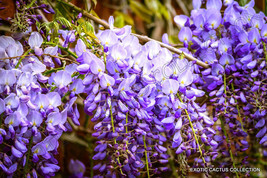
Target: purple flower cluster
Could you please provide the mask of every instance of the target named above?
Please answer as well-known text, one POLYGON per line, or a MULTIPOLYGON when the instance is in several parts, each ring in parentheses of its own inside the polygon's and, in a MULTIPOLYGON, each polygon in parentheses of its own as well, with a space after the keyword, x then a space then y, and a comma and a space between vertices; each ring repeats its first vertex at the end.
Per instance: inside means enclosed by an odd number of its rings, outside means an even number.
POLYGON ((28 45, 24 48, 29 48, 25 53, 21 43, 8 36, 0 36, 0 67, 0 112, 1 116, 0 125, 0 146, 1 150, 0 157, 0 169, 7 175, 14 175, 18 176, 22 173, 28 177, 40 175, 46 177, 54 176, 56 172, 60 169, 54 156, 57 152, 57 149, 59 145, 58 140, 64 131, 71 129, 66 117, 70 117, 75 124, 79 125, 79 114, 77 108, 75 95, 81 93, 83 90, 82 80, 71 76, 76 70, 77 64, 71 64, 55 70, 52 68, 49 76, 44 74, 48 71, 48 67, 54 66, 54 63, 49 54, 53 55, 57 57, 58 51, 58 47, 47 47, 43 50, 42 46, 43 38, 38 32, 32 32, 28 40, 28 45))
POLYGON ((12 34, 17 38, 21 38, 23 34, 23 32, 27 31, 29 27, 30 28, 35 24, 41 22, 45 16, 39 13, 36 13, 36 10, 40 11, 41 10, 47 14, 53 14, 56 12, 48 4, 44 4, 44 2, 40 3, 37 3, 34 1, 16 0, 15 2, 16 10, 16 14, 12 20, 10 16, 9 18, 12 22, 11 27, 12 31, 18 33, 12 34))
MULTIPOLYGON (((193 55, 201 60, 210 64, 211 68, 204 70, 198 67, 194 70, 202 76, 198 82, 201 88, 209 93, 210 101, 215 108, 214 121, 220 119, 221 125, 216 128, 222 132, 223 136, 216 136, 216 140, 219 144, 218 151, 223 150, 222 155, 229 157, 231 156, 231 146, 234 146, 236 154, 245 151, 249 148, 248 139, 253 137, 265 148, 267 147, 266 118, 266 89, 267 85, 266 80, 267 75, 266 66, 266 38, 267 30, 266 17, 262 12, 256 13, 252 6, 256 3, 252 0, 242 8, 236 1, 224 1, 224 5, 220 0, 207 0, 206 5, 206 9, 201 8, 202 4, 199 0, 194 0, 194 9, 191 13, 191 17, 181 15, 175 17, 175 21, 181 28, 179 38, 186 46, 194 51, 193 55), (223 5, 226 7, 222 16, 220 11, 223 5)), ((247 163, 245 156, 242 163, 247 163)))
POLYGON ((86 168, 84 164, 80 161, 79 160, 75 160, 71 159, 68 167, 69 171, 71 174, 70 178, 82 178, 84 177, 84 173, 86 168))
POLYGON ((94 128, 96 132, 92 135, 99 139, 95 148, 96 153, 92 158, 99 161, 93 168, 99 171, 99 177, 108 176, 112 177, 121 176, 135 177, 140 176, 142 170, 147 172, 148 176, 152 174, 156 174, 169 169, 166 165, 170 156, 166 151, 175 149, 177 154, 185 154, 189 157, 192 153, 198 153, 202 159, 198 163, 210 162, 210 150, 214 150, 218 144, 213 138, 215 132, 211 127, 214 122, 203 113, 206 111, 205 106, 200 107, 195 101, 196 98, 204 95, 203 91, 197 89, 195 85, 199 77, 193 71, 195 64, 189 62, 181 56, 174 55, 166 49, 160 47, 158 43, 151 41, 142 46, 136 37, 130 34, 131 30, 131 26, 126 26, 120 29, 113 28, 113 17, 108 20, 112 29, 99 32, 97 35, 103 46, 106 55, 99 58, 88 49, 83 41, 79 39, 75 48, 75 52, 79 56, 77 60, 80 64, 76 69, 82 74, 86 74, 83 80, 84 90, 88 95, 84 102, 85 112, 90 115, 93 115, 92 121, 96 122, 94 128), (213 147, 209 150, 203 149, 203 144, 213 147), (188 70, 178 71, 187 65, 191 67, 188 70))
MULTIPOLYGON (((176 16, 174 20, 180 28, 178 39, 185 44, 181 51, 197 58, 210 65, 209 69, 204 69, 193 62, 188 62, 184 54, 174 54, 154 40, 141 44, 136 36, 131 33, 131 25, 119 29, 114 27, 114 19, 110 16, 109 23, 110 29, 100 31, 95 35, 97 39, 92 40, 94 34, 87 38, 85 33, 81 32, 87 23, 77 25, 57 16, 55 21, 41 25, 40 33, 29 30, 22 34, 26 40, 22 44, 14 39, 21 39, 21 34, 13 38, 0 35, 0 170, 8 176, 52 177, 60 168, 55 157, 62 133, 73 129, 73 124, 79 126, 79 111, 75 102, 79 94, 84 93, 84 110, 94 123, 95 132, 91 135, 97 139, 92 158, 95 162, 93 169, 96 173, 95 177, 139 177, 144 173, 149 177, 171 169, 174 176, 178 176, 176 170, 180 167, 178 173, 184 175, 188 170, 188 166, 201 167, 209 167, 216 166, 216 160, 220 160, 220 167, 234 167, 249 164, 249 156, 242 154, 249 149, 255 149, 266 157, 267 139, 266 100, 267 77, 266 64, 267 20, 263 12, 257 13, 253 10, 254 0, 243 6, 232 0, 193 0, 193 10, 190 17, 183 15, 176 16), (196 99, 203 96, 208 97, 206 104, 199 104, 196 99), (206 108, 207 104, 212 106, 214 112, 210 119, 206 108), (65 56, 75 57, 77 61, 68 63, 62 59, 74 60, 65 56), (263 149, 255 148, 250 144, 259 142, 263 149), (62 29, 52 29, 49 25, 59 28, 58 23, 62 29), (75 43, 75 48, 71 50, 70 43, 75 43), (48 34, 44 39, 44 28, 48 34), (193 164, 187 162, 194 159, 193 164)), ((47 13, 55 13, 48 5, 29 4, 24 1, 17 1, 17 6, 20 11, 17 18, 24 13, 26 21, 21 22, 30 25, 41 19, 41 16, 29 15, 29 11, 41 8, 47 13)), ((77 160, 71 160, 69 166, 71 177, 83 177, 86 169, 85 165, 77 160)), ((167 35, 165 34, 162 41, 170 46, 167 35)), ((81 12, 76 19, 81 18, 81 12)))

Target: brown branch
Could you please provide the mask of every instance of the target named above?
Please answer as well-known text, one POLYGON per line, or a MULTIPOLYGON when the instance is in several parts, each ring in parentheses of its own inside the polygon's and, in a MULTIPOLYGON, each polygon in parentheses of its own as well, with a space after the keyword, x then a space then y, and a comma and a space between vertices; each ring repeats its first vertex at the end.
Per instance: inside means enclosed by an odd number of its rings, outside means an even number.
MULTIPOLYGON (((197 64, 205 68, 209 68, 210 67, 209 64, 207 64, 188 54, 184 52, 179 49, 173 47, 169 45, 163 43, 159 41, 149 38, 149 37, 137 34, 131 33, 132 35, 137 37, 140 41, 144 42, 153 41, 159 44, 163 47, 166 48, 172 52, 179 54, 183 54, 185 57, 186 58, 191 61, 196 61, 196 65, 197 64)), ((80 8, 69 2, 66 2, 62 0, 56 0, 72 8, 77 11, 82 13, 83 15, 84 16, 88 18, 101 25, 106 29, 110 29, 110 27, 108 23, 102 20, 97 17, 96 17, 80 8)))
MULTIPOLYGON (((68 58, 61 57, 49 54, 42 54, 42 56, 46 56, 44 55, 49 56, 55 58, 56 58, 67 61, 73 62, 77 64, 80 64, 76 61, 74 61, 68 58)), ((11 57, 1 58, 0 59, 0 60, 13 59, 20 58, 24 56, 25 57, 35 56, 35 54, 30 54, 28 55, 27 55, 23 56, 25 55, 11 57)))
POLYGON ((72 62, 78 64, 80 64, 76 61, 73 61, 72 59, 61 57, 53 55, 47 54, 42 54, 45 55, 56 58, 63 60, 72 62))
POLYGON ((36 54, 28 54, 30 55, 27 55, 23 56, 25 55, 11 57, 0 58, 0 60, 13 59, 20 58, 24 56, 25 57, 34 56, 36 54))

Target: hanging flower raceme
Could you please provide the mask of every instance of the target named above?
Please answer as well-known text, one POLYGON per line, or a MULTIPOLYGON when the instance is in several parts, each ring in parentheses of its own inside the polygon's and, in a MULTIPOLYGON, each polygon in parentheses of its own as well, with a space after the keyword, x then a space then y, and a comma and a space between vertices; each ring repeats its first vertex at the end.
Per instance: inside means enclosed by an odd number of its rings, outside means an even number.
MULTIPOLYGON (((231 165, 235 167, 235 162, 233 159, 233 152, 230 147, 234 146, 236 153, 243 152, 249 149, 248 138, 252 137, 265 147, 266 143, 266 129, 265 125, 266 109, 264 105, 266 98, 264 96, 266 85, 265 79, 266 75, 265 58, 266 54, 265 43, 265 16, 262 12, 258 13, 253 10, 254 0, 243 7, 239 6, 237 2, 233 1, 225 2, 226 8, 222 18, 220 12, 222 5, 221 0, 208 0, 206 4, 207 9, 200 9, 201 5, 194 1, 195 10, 190 17, 178 16, 174 19, 187 19, 184 28, 190 28, 186 30, 193 34, 192 41, 183 41, 185 46, 191 43, 191 48, 195 50, 194 56, 210 64, 211 68, 205 69, 195 68, 195 71, 199 73, 201 77, 198 83, 205 91, 209 92, 210 100, 215 109, 214 121, 220 122, 221 127, 218 127, 223 137, 217 135, 215 140, 219 145, 217 149, 223 150, 222 156, 231 157, 230 162, 225 164, 225 166, 231 165)), ((181 29, 179 36, 184 35, 189 33, 181 29)), ((247 164, 246 157, 241 157, 240 161, 247 164)))
POLYGON ((46 75, 47 66, 51 67, 52 57, 47 60, 43 53, 55 56, 58 54, 58 47, 48 47, 42 50, 43 37, 37 32, 31 32, 28 42, 30 48, 24 56, 21 56, 25 53, 21 44, 10 37, 0 36, 0 49, 4 52, 2 56, 6 60, 1 60, 1 77, 0 88, 1 92, 0 96, 1 132, 0 136, 1 150, 5 150, 0 156, 1 170, 10 176, 15 175, 19 176, 18 167, 24 166, 24 175, 28 174, 34 176, 38 174, 44 176, 54 176, 59 169, 58 162, 54 156, 57 152, 58 144, 58 140, 64 131, 68 130, 69 126, 67 119, 68 115, 72 119, 75 124, 79 124, 78 118, 77 114, 72 114, 75 110, 75 94, 83 93, 83 88, 76 89, 81 83, 81 79, 71 76, 75 70, 70 70, 73 64, 62 67, 65 69, 59 71, 51 69, 50 75, 46 75), (49 64, 45 62, 49 60, 49 64), (16 58, 13 57, 20 56, 16 58))
MULTIPOLYGON (((148 177, 157 176, 163 172, 172 170, 173 176, 186 176, 189 167, 211 168, 216 166, 217 160, 221 161, 220 168, 237 168, 241 165, 251 166, 250 160, 255 157, 254 152, 258 152, 266 157, 267 137, 266 105, 266 37, 267 32, 266 17, 262 12, 256 13, 252 6, 256 3, 252 0, 243 7, 233 0, 224 1, 218 0, 193 0, 193 10, 190 17, 183 15, 176 16, 174 20, 180 28, 178 38, 184 45, 181 54, 174 54, 154 40, 141 44, 136 36, 131 34, 131 25, 115 29, 113 16, 109 20, 109 29, 93 33, 89 22, 82 20, 78 6, 74 11, 75 15, 74 20, 80 20, 72 23, 58 14, 54 20, 40 25, 41 16, 30 14, 33 10, 42 8, 47 13, 55 13, 48 5, 28 4, 23 1, 17 2, 15 6, 25 8, 25 17, 15 16, 21 20, 20 26, 12 29, 22 28, 26 32, 17 34, 12 37, 0 36, 0 149, 0 170, 5 176, 52 177, 60 170, 56 156, 60 138, 66 131, 89 131, 80 127, 78 101, 82 101, 85 113, 90 116, 95 132, 91 135, 96 138, 93 156, 94 163, 93 170, 96 177, 141 177, 144 173, 148 177), (204 69, 193 61, 189 62, 185 57, 192 56, 208 64, 210 68, 204 69), (36 22, 39 33, 27 27, 36 22), (212 107, 212 114, 207 112, 206 106, 212 107), (199 97, 206 102, 199 104, 199 97), (253 153, 243 156, 251 149, 253 153), (26 39, 22 45, 19 39, 26 39), (255 147, 259 143, 260 149, 255 147)), ((78 160, 71 160, 69 166, 70 177, 83 177, 86 173, 86 166, 78 160)), ((166 33, 162 38, 164 43, 171 46, 166 33)), ((61 1, 63 6, 70 3, 61 1)))
MULTIPOLYGON (((168 50, 160 47, 158 43, 154 42, 149 42, 144 45, 139 44, 138 39, 130 34, 128 30, 128 25, 121 29, 113 29, 102 31, 98 34, 100 40, 106 54, 105 58, 98 58, 88 49, 83 41, 79 39, 75 49, 76 53, 79 54, 78 61, 80 64, 77 68, 80 74, 86 75, 83 80, 84 90, 88 95, 84 102, 86 114, 92 115, 92 121, 96 123, 94 127, 96 132, 92 134, 99 139, 98 144, 95 148, 96 153, 93 157, 94 160, 98 161, 93 170, 99 170, 100 175, 117 176, 115 175, 135 177, 139 176, 141 170, 147 171, 148 176, 170 169, 165 164, 169 162, 170 155, 167 154, 168 146, 176 150, 176 154, 185 154, 189 156, 193 153, 198 153, 202 158, 203 165, 210 160, 207 152, 201 148, 203 146, 198 137, 202 136, 205 137, 210 136, 203 143, 216 148, 216 142, 212 139, 215 132, 211 127, 214 123, 204 114, 206 106, 200 107, 195 102, 196 97, 204 96, 204 92, 197 89, 192 83, 197 81, 198 75, 193 74, 192 67, 193 63, 188 63, 187 59, 179 59, 168 50), (153 167, 156 163, 162 165, 161 167, 153 167), (178 68, 180 63, 184 65, 182 68, 178 68), (210 129, 202 129, 206 127, 210 129)), ((111 25, 113 20, 111 16, 109 21, 111 25)))

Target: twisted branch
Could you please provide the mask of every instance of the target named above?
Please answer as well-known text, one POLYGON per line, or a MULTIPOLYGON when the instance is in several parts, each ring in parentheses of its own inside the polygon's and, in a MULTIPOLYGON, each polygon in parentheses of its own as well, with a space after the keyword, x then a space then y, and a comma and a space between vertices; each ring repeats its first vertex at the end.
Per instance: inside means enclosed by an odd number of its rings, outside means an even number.
MULTIPOLYGON (((169 45, 163 43, 159 41, 149 38, 149 37, 137 34, 131 33, 132 35, 137 37, 140 41, 144 42, 153 41, 157 43, 162 47, 166 48, 172 52, 176 53, 177 54, 182 54, 190 61, 196 61, 196 65, 197 64, 205 68, 209 68, 210 66, 207 64, 188 54, 184 52, 179 49, 173 47, 169 45)), ((108 23, 102 20, 97 17, 96 17, 80 8, 69 2, 66 2, 62 0, 57 0, 57 1, 70 7, 77 11, 82 13, 83 15, 84 16, 88 18, 101 25, 106 29, 110 29, 110 27, 108 23)))

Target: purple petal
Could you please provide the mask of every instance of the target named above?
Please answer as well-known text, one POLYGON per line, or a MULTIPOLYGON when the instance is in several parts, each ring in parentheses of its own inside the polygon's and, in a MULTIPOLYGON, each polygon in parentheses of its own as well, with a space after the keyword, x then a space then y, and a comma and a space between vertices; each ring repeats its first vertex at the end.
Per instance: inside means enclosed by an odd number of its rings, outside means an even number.
POLYGON ((14 127, 19 126, 21 122, 20 118, 18 118, 18 116, 17 112, 15 112, 6 117, 5 121, 3 122, 6 124, 11 126, 12 125, 14 127))
POLYGON ((164 118, 161 122, 165 124, 167 124, 174 123, 175 117, 171 116, 169 117, 164 118))
POLYGON ((23 153, 24 153, 28 150, 25 144, 20 142, 17 140, 15 142, 15 147, 20 151, 23 153))
POLYGON ((105 64, 99 59, 95 60, 94 59, 91 63, 90 69, 92 73, 97 75, 98 74, 101 72, 104 72, 105 70, 105 64))
POLYGON ((179 83, 183 86, 187 86, 191 84, 192 84, 194 78, 193 75, 191 68, 187 68, 189 69, 186 69, 186 71, 180 74, 178 78, 179 83))
POLYGON ((265 119, 264 118, 260 120, 259 120, 255 126, 255 128, 260 128, 264 126, 265 124, 265 119))
POLYGON ((222 7, 222 1, 220 0, 207 0, 206 7, 208 9, 212 9, 213 8, 219 11, 222 7))
POLYGON ((47 94, 46 95, 48 100, 49 106, 52 106, 56 108, 57 107, 60 105, 61 105, 61 98, 59 94, 57 93, 59 92, 51 92, 47 94))
POLYGON ((178 36, 179 40, 182 42, 189 43, 192 39, 192 32, 190 28, 188 27, 182 27, 182 28, 179 33, 178 36))
POLYGON ((30 112, 27 117, 28 121, 29 121, 31 122, 33 126, 35 126, 39 127, 41 124, 43 120, 42 114, 40 112, 36 111, 34 111, 34 110, 30 112))
POLYGON ((248 38, 251 43, 253 43, 258 44, 260 40, 260 34, 258 29, 256 28, 252 28, 248 34, 248 38))
POLYGON ((112 77, 108 75, 103 73, 103 75, 101 75, 100 80, 100 86, 104 89, 110 86, 113 86, 115 83, 115 79, 112 77))
POLYGON ((82 64, 77 67, 77 71, 81 74, 85 74, 89 72, 90 66, 87 64, 82 64))
POLYGON ((75 47, 75 51, 78 56, 81 56, 83 52, 87 51, 86 50, 86 46, 82 40, 80 39, 79 38, 75 47))
POLYGON ((250 62, 247 64, 247 66, 249 69, 253 69, 256 65, 257 64, 257 60, 254 60, 250 62))
POLYGON ((63 71, 58 71, 54 76, 54 82, 57 87, 61 88, 65 86, 66 86, 72 82, 72 79, 71 74, 67 73, 69 72, 63 71))
POLYGON ((197 9, 196 10, 200 9, 200 8, 202 4, 202 0, 194 0, 192 1, 193 7, 193 9, 197 9))
POLYGON ((243 103, 246 103, 247 102, 246 97, 245 97, 243 92, 240 93, 240 98, 243 103))
POLYGON ((264 128, 263 128, 257 133, 256 137, 259 138, 261 137, 266 133, 267 129, 265 126, 264 128))
POLYGON ((177 25, 181 28, 184 27, 185 24, 189 19, 190 18, 185 15, 178 15, 174 17, 174 20, 177 25))
POLYGON ((41 35, 39 34, 41 33, 36 32, 32 32, 30 37, 29 38, 28 42, 31 48, 34 49, 34 47, 35 47, 39 48, 43 42, 43 39, 41 35))
POLYGON ((74 80, 74 81, 70 86, 70 90, 71 90, 76 94, 83 93, 83 91, 85 87, 83 84, 83 81, 81 79, 78 79, 74 80))
POLYGON ((168 79, 164 81, 162 85, 162 89, 163 93, 168 94, 166 95, 171 94, 176 94, 179 88, 179 82, 173 79, 168 79))
POLYGON ((38 94, 34 102, 38 107, 40 109, 46 109, 49 104, 49 99, 48 101, 47 95, 42 94, 38 94))
POLYGON ((2 114, 5 110, 5 104, 4 99, 3 101, 0 97, 0 114, 2 114))
POLYGON ((12 146, 11 150, 12 154, 13 155, 18 158, 21 158, 23 155, 21 152, 14 147, 12 146))
POLYGON ((260 141, 259 143, 262 144, 266 142, 267 140, 267 135, 265 135, 260 141))
POLYGON ((48 47, 44 49, 44 54, 56 55, 58 51, 58 46, 54 46, 56 47, 48 47))

